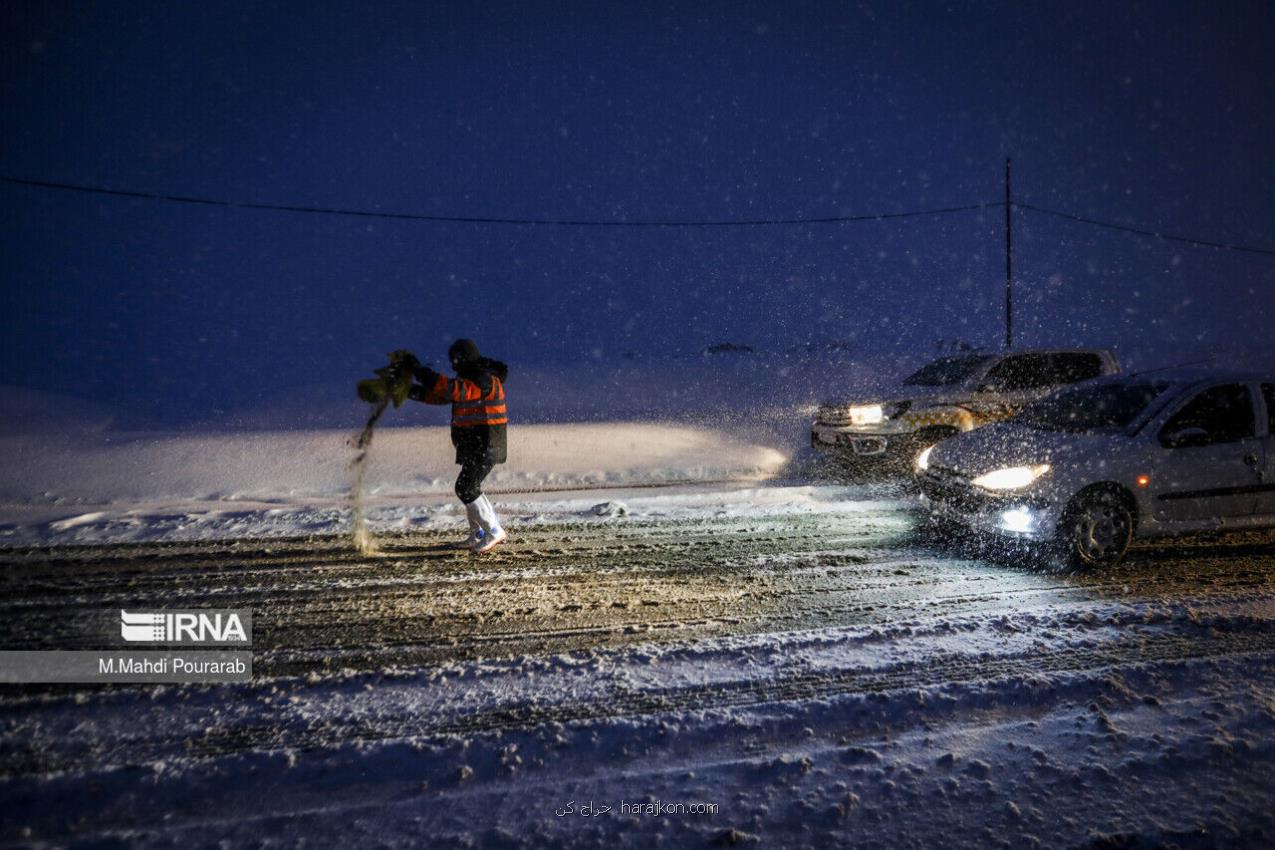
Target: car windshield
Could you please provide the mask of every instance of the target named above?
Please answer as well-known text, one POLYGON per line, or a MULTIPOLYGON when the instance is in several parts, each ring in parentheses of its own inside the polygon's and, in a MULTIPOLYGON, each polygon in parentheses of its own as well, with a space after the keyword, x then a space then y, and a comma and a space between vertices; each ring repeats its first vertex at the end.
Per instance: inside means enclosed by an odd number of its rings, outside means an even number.
POLYGON ((1171 385, 1167 382, 1143 382, 1139 383, 1109 383, 1071 388, 1047 397, 1028 406, 1013 418, 1014 422, 1041 430, 1076 432, 1121 429, 1128 427, 1148 406, 1171 385))
POLYGON ((904 380, 904 385, 925 386, 943 386, 957 384, 965 380, 982 364, 991 358, 987 356, 954 356, 940 359, 928 364, 904 380))

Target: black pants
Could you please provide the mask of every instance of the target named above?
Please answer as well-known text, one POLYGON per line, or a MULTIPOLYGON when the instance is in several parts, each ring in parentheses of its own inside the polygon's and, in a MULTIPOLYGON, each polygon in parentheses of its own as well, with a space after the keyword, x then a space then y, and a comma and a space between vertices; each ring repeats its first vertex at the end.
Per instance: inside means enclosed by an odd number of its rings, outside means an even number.
POLYGON ((455 492, 462 502, 466 504, 471 503, 482 495, 482 482, 494 467, 490 461, 483 459, 468 459, 463 464, 455 485, 455 492))

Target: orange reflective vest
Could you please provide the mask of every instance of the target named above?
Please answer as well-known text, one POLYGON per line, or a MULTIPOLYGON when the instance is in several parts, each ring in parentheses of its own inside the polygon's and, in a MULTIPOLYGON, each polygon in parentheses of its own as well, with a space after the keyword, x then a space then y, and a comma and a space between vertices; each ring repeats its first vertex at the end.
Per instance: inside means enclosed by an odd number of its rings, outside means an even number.
POLYGON ((496 376, 491 376, 491 388, 485 395, 479 386, 471 381, 439 374, 433 386, 428 389, 424 399, 427 403, 442 404, 450 402, 452 406, 452 428, 466 428, 504 425, 508 421, 503 384, 496 376))

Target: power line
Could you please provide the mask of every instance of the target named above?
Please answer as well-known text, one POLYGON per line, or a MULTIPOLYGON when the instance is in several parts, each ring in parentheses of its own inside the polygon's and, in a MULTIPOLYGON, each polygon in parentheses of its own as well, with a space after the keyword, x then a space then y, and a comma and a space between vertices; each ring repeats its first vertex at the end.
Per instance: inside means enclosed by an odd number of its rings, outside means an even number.
POLYGON ((1002 202, 981 203, 952 207, 847 216, 809 217, 733 220, 613 220, 545 219, 437 215, 359 210, 340 208, 244 202, 204 197, 128 190, 86 185, 0 176, 0 182, 33 187, 129 198, 232 208, 443 223, 581 227, 634 227, 657 228, 688 227, 749 227, 779 225, 806 225, 877 221, 964 212, 1002 207, 1002 202))
POLYGON ((458 224, 613 228, 748 227, 784 225, 794 226, 894 220, 1011 207, 1077 222, 1147 237, 1204 247, 1270 256, 1275 255, 1275 250, 1208 240, 1091 218, 1019 201, 1000 201, 887 213, 875 213, 843 216, 705 220, 609 220, 459 216, 361 210, 344 208, 248 202, 206 197, 110 188, 99 186, 22 178, 0 175, 0 182, 31 187, 136 199, 221 207, 325 215, 458 224))
POLYGON ((1275 255, 1275 250, 1212 241, 1172 234, 1085 217, 1074 214, 1015 201, 1014 206, 1026 210, 1082 223, 1159 239, 1206 247, 1265 255, 1275 255))

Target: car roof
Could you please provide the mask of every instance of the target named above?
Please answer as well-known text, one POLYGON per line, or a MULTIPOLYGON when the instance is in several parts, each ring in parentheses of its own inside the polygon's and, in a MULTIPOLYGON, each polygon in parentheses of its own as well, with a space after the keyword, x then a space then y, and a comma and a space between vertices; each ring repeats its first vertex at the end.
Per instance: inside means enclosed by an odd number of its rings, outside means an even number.
POLYGON ((988 352, 1000 355, 1035 354, 1048 353, 1099 353, 1110 354, 1112 350, 1099 347, 1033 347, 1029 348, 1014 348, 988 352))
POLYGON ((939 356, 934 359, 943 359, 967 356, 1001 357, 1025 354, 1083 353, 1114 354, 1111 349, 1096 347, 1043 347, 1017 348, 1006 349, 981 348, 950 352, 939 356))

